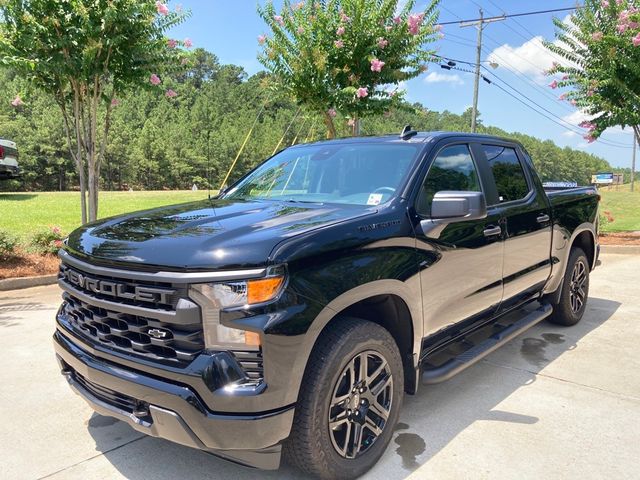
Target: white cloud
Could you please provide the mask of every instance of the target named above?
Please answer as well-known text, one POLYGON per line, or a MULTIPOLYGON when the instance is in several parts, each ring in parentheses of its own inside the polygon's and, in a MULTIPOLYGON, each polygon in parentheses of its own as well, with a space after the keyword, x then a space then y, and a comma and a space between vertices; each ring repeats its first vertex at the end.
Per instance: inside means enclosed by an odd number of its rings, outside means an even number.
POLYGON ((577 133, 573 131, 569 130, 563 131, 561 135, 567 137, 576 137, 577 135, 577 133))
POLYGON ((424 81, 427 83, 447 83, 451 85, 464 85, 464 80, 457 74, 450 74, 435 72, 431 72, 426 76, 424 81))
MULTIPOLYGON (((544 83, 546 79, 545 71, 547 70, 556 62, 562 65, 569 65, 569 63, 549 50, 543 45, 544 36, 536 36, 519 46, 513 46, 505 44, 493 50, 486 59, 490 62, 494 62, 507 69, 515 72, 531 76, 533 80, 539 83, 544 83)), ((562 22, 571 26, 571 16, 567 15, 562 22)), ((556 41, 552 43, 559 45, 563 43, 556 41)))

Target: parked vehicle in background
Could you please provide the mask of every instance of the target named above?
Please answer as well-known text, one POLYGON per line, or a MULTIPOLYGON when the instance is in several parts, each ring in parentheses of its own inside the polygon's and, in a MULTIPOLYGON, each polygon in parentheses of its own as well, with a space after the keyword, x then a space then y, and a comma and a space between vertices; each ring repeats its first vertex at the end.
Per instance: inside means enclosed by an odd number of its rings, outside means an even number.
POLYGON ((377 462, 391 440, 405 394, 414 394, 420 382, 427 385, 446 380, 545 318, 565 327, 579 322, 586 309, 590 274, 598 258, 597 225, 599 194, 591 187, 545 191, 524 148, 517 142, 491 136, 437 132, 419 133, 407 128, 399 135, 335 140, 291 147, 273 156, 215 199, 134 213, 95 222, 73 232, 62 252, 59 283, 64 292, 53 339, 59 364, 71 387, 100 414, 116 417, 139 431, 207 451, 242 464, 270 469, 279 467, 281 454, 308 474, 329 479, 351 479, 363 474, 377 462))
POLYGON ((18 163, 18 151, 15 142, 4 139, 0 139, 0 180, 16 178, 20 176, 20 169, 18 163))

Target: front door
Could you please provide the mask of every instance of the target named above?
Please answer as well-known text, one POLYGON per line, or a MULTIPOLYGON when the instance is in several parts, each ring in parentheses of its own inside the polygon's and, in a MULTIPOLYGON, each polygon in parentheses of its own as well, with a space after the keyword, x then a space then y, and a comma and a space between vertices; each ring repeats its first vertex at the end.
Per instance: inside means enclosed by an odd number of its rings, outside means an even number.
MULTIPOLYGON (((472 320, 496 312, 502 298, 502 269, 503 253, 502 230, 500 223, 501 207, 490 208, 486 219, 463 221, 428 226, 428 222, 416 223, 417 248, 420 261, 425 336, 433 334, 465 319, 472 320)), ((479 168, 469 145, 465 143, 447 145, 438 150, 421 185, 414 207, 418 219, 430 219, 431 200, 438 191, 484 191, 485 177, 491 173, 485 169, 479 168)))

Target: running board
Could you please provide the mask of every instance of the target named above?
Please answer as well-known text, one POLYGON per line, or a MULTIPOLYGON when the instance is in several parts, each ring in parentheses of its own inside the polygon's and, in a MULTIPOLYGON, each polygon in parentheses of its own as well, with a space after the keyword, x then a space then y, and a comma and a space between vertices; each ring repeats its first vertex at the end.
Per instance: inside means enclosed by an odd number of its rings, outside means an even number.
POLYGON ((497 333, 492 334, 490 337, 455 357, 447 361, 439 367, 429 368, 423 368, 422 375, 422 384, 433 384, 442 382, 449 379, 458 373, 474 364, 492 352, 528 329, 551 315, 553 309, 551 305, 547 303, 543 303, 538 308, 497 333))

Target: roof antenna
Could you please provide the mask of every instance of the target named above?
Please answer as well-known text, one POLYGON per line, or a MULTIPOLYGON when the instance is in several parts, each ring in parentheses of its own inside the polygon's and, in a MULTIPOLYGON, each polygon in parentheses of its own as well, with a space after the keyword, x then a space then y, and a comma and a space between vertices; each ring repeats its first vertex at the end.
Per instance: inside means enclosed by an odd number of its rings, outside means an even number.
POLYGON ((407 124, 408 125, 405 125, 400 135, 400 139, 405 140, 407 140, 416 135, 417 135, 418 132, 412 129, 411 125, 407 124))

